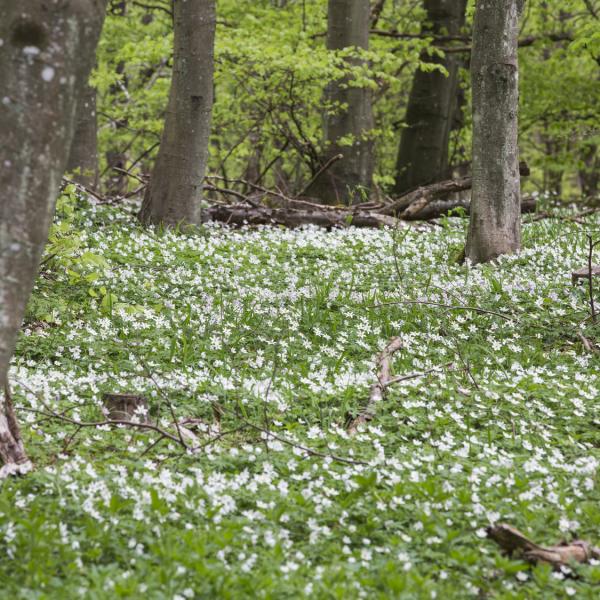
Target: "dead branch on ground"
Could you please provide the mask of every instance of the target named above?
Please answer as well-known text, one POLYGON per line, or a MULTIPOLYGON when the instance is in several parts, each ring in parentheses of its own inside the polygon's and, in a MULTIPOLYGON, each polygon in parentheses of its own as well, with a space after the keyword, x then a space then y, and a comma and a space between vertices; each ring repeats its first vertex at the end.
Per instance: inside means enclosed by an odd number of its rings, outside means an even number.
POLYGON ((391 370, 391 360, 394 354, 403 347, 401 338, 396 337, 389 342, 379 356, 376 364, 377 368, 377 381, 371 386, 368 401, 356 417, 350 420, 346 427, 347 432, 351 435, 355 434, 359 427, 367 423, 373 419, 375 415, 377 405, 383 400, 387 389, 392 379, 391 370))
POLYGON ((550 564, 555 570, 572 562, 585 563, 592 559, 600 559, 600 549, 583 540, 577 540, 570 542, 563 541, 555 545, 549 546, 542 546, 532 541, 515 528, 507 524, 500 523, 487 528, 487 536, 498 544, 504 553, 510 556, 515 555, 523 558, 527 561, 536 564, 541 562, 550 564))

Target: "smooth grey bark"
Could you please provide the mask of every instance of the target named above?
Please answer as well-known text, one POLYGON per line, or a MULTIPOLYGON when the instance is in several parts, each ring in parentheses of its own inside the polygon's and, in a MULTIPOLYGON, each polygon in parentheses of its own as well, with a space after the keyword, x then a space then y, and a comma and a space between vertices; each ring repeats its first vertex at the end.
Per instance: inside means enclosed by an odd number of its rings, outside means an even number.
POLYGON ((180 224, 199 224, 201 220, 201 203, 203 191, 203 181, 207 163, 213 95, 214 45, 216 17, 214 0, 174 0, 174 49, 173 72, 165 123, 158 154, 139 217, 143 223, 173 226, 180 224))
POLYGON ((98 169, 97 118, 96 111, 96 89, 88 83, 79 102, 77 110, 75 130, 65 171, 73 173, 73 179, 79 183, 93 190, 97 187, 99 174, 98 169))
MULTIPOLYGON (((347 77, 329 84, 326 94, 328 102, 337 105, 338 109, 331 114, 326 114, 324 127, 327 149, 323 164, 326 165, 334 157, 341 154, 343 158, 335 162, 319 176, 315 180, 306 191, 308 195, 317 198, 325 204, 351 204, 360 202, 369 192, 372 185, 373 163, 373 145, 369 135, 373 128, 372 97, 370 89, 363 87, 353 87, 347 77), (353 142, 350 146, 340 144, 341 138, 352 136, 353 142)), ((371 13, 369 0, 328 0, 328 15, 327 47, 331 50, 339 50, 352 47, 368 50, 371 13)), ((355 60, 348 63, 355 64, 355 60)))
MULTIPOLYGON (((448 76, 437 70, 429 72, 418 69, 415 73, 406 111, 405 126, 402 130, 396 167, 395 193, 401 194, 416 187, 445 179, 448 175, 448 156, 449 138, 457 103, 460 57, 454 54, 448 54, 443 58, 436 56, 432 57, 424 53, 421 57, 421 61, 441 65, 447 70, 448 76)), ((445 35, 459 35, 465 22, 466 0, 423 0, 427 15, 427 22, 423 29, 424 34, 440 36, 445 35)))
POLYGON ((519 155, 518 150, 518 33, 519 19, 523 4, 522 0, 477 0, 473 31, 473 46, 471 64, 473 115, 472 165, 473 181, 470 223, 466 247, 466 256, 474 263, 488 262, 502 255, 519 251, 521 242, 519 155))
POLYGON ((36 275, 72 140, 77 104, 94 63, 96 43, 100 34, 107 2, 103 0, 63 0, 59 2, 31 0, 27 2, 0 2, 0 97, 0 129, 2 136, 0 147, 0 280, 0 459, 4 465, 0 470, 0 476, 29 471, 31 465, 24 448, 8 392, 8 370, 27 303, 36 275))

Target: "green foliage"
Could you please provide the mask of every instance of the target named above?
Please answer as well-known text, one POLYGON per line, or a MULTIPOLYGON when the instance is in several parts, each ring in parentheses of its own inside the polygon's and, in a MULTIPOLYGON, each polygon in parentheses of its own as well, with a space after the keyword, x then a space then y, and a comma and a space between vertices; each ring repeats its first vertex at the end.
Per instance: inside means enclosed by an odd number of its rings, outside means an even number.
MULTIPOLYGON (((300 191, 320 166, 324 152, 322 125, 324 111, 340 111, 345 107, 327 106, 324 94, 328 82, 345 78, 349 84, 373 88, 375 127, 370 134, 376 145, 376 181, 385 188, 393 183, 396 155, 404 117, 404 109, 415 69, 444 69, 422 58, 422 51, 432 57, 443 53, 432 38, 417 37, 425 14, 422 8, 395 2, 386 3, 377 29, 406 33, 405 39, 372 35, 369 52, 344 51, 332 54, 325 49, 326 1, 274 3, 266 0, 219 0, 216 51, 215 99, 209 169, 229 180, 260 177, 261 183, 300 191), (347 61, 348 56, 361 57, 362 61, 347 61)), ((528 188, 561 192, 568 196, 577 193, 577 172, 593 169, 585 160, 598 143, 600 82, 597 72, 598 24, 582 0, 527 3, 521 35, 540 39, 521 50, 521 155, 534 169, 528 188), (553 34, 569 34, 573 42, 551 40, 553 34)), ((167 12, 132 4, 124 15, 109 14, 99 49, 98 66, 93 79, 99 90, 100 140, 103 158, 106 152, 125 152, 134 172, 148 172, 157 149, 167 100, 171 65, 172 22, 167 12)), ((450 154, 455 166, 470 159, 470 121, 468 104, 462 108, 466 118, 461 128, 452 131, 450 154)), ((469 3, 467 35, 472 18, 473 3, 469 3)), ((468 87, 468 70, 462 70, 463 86, 468 87)), ((460 53, 467 67, 469 55, 460 53)))

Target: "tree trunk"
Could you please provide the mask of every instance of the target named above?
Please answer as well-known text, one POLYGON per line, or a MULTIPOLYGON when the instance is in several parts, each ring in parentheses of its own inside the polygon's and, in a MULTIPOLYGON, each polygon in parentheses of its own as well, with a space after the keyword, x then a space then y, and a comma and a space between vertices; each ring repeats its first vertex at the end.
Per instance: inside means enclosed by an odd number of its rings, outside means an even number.
MULTIPOLYGON (((448 72, 447 76, 437 70, 429 72, 418 69, 415 73, 406 113, 405 126, 402 132, 396 168, 395 192, 401 194, 413 188, 446 178, 448 174, 448 156, 449 138, 456 106, 456 101, 458 90, 460 57, 448 53, 445 58, 433 57, 423 54, 420 61, 442 65, 448 72)), ((423 32, 428 35, 459 35, 465 21, 466 0, 424 0, 428 23, 423 32)))
MULTIPOLYGON (((106 194, 110 197, 120 198, 126 194, 129 181, 127 176, 123 171, 127 169, 127 154, 121 148, 112 146, 105 152, 106 164, 106 168, 102 175, 107 174, 103 178, 106 194)), ((109 94, 117 97, 121 90, 126 92, 128 88, 128 78, 125 72, 125 62, 122 61, 117 64, 115 71, 118 76, 124 76, 109 87, 109 94)), ((128 6, 126 0, 113 1, 110 4, 110 11, 113 16, 122 17, 126 17, 128 13, 128 6)), ((110 127, 117 131, 128 126, 128 120, 126 116, 119 119, 111 119, 110 127)), ((118 140, 118 134, 114 137, 118 140)))
MULTIPOLYGON (((373 145, 369 137, 373 124, 371 92, 368 88, 348 86, 348 77, 330 83, 326 94, 328 102, 338 107, 333 114, 327 114, 325 118, 325 134, 327 149, 323 166, 340 153, 343 157, 317 177, 307 192, 310 196, 318 198, 325 204, 351 204, 360 202, 368 194, 372 184, 373 164, 373 145), (340 143, 342 139, 350 136, 353 140, 351 145, 340 143)), ((327 46, 331 51, 352 47, 368 49, 371 13, 369 0, 329 0, 327 46)), ((356 64, 355 60, 348 64, 356 64)))
POLYGON ((143 223, 173 226, 180 224, 198 224, 201 220, 201 206, 203 183, 207 160, 213 93, 214 43, 216 21, 215 0, 174 0, 174 49, 173 74, 164 129, 157 158, 139 217, 143 223))
POLYGON ((475 12, 471 69, 473 105, 473 181, 470 224, 466 248, 466 257, 475 263, 487 262, 501 255, 518 251, 521 243, 519 162, 518 155, 518 65, 517 48, 519 19, 524 0, 478 0, 475 12))
POLYGON ((581 160, 582 165, 579 170, 579 181, 582 195, 589 200, 593 200, 597 199, 600 186, 600 157, 598 151, 598 147, 591 143, 584 148, 582 153, 581 160))
POLYGON ((0 457, 4 465, 0 471, 0 477, 9 473, 25 472, 31 468, 20 435, 8 393, 8 369, 25 309, 36 275, 73 136, 75 113, 94 61, 95 48, 101 29, 107 2, 103 0, 64 0, 60 3, 31 0, 27 3, 5 2, 0 4, 0 80, 3 100, 0 112, 0 129, 3 135, 0 147, 0 274, 0 457))
POLYGON ((74 180, 83 185, 93 190, 98 186, 98 167, 97 124, 96 107, 96 89, 88 84, 78 105, 75 130, 66 169, 69 172, 74 172, 74 180))

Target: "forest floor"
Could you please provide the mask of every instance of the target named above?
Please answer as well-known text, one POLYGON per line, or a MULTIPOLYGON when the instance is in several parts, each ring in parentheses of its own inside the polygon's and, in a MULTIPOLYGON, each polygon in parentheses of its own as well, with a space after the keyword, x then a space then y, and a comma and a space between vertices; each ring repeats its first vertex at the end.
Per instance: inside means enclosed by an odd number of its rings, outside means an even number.
POLYGON ((484 532, 489 523, 500 521, 514 525, 541 544, 576 537, 600 543, 600 428, 599 355, 586 349, 580 334, 592 342, 600 333, 591 321, 587 286, 571 284, 571 271, 587 265, 586 227, 553 219, 525 225, 522 254, 475 268, 455 262, 464 241, 466 219, 447 219, 428 230, 342 230, 262 228, 234 230, 213 226, 194 234, 146 232, 137 225, 130 209, 89 205, 66 195, 61 201, 44 265, 31 301, 11 373, 12 391, 35 468, 29 476, 0 483, 0 598, 9 598, 362 598, 597 598, 600 593, 600 563, 556 572, 502 556, 484 532), (187 454, 176 441, 158 440, 156 432, 125 427, 80 427, 46 415, 59 412, 76 422, 102 421, 103 392, 132 392, 149 398, 151 420, 177 436, 171 417, 202 419, 194 434, 202 448, 187 454), (394 376, 427 373, 392 385, 369 427, 349 437, 344 426, 348 412, 355 415, 368 399, 378 353, 397 335, 403 342, 392 363, 394 376), (218 434, 214 407, 222 417, 218 434))

